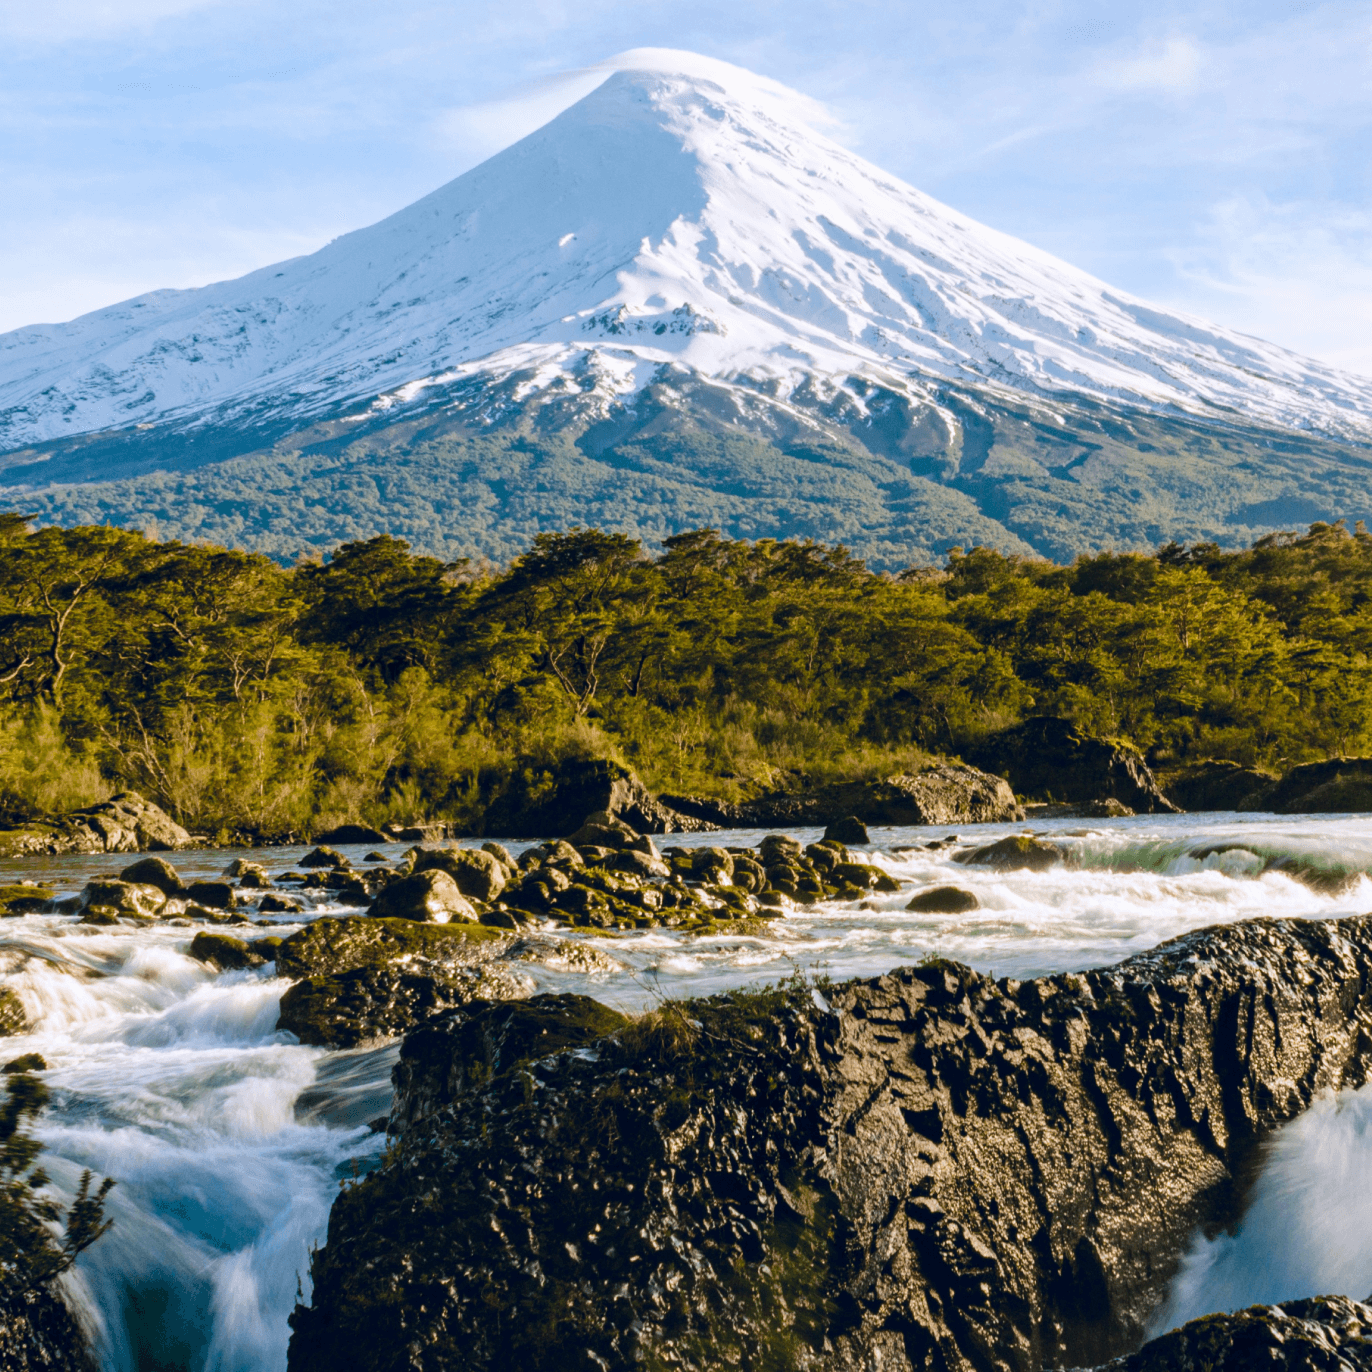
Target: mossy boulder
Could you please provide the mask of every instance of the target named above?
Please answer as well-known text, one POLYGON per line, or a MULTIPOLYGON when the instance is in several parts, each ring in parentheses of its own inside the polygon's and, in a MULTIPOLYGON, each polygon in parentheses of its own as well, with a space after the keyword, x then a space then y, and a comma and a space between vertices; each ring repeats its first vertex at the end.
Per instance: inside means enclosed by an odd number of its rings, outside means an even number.
POLYGON ((12 1036, 26 1033, 31 1027, 21 999, 13 989, 7 986, 0 986, 0 1036, 12 1036))
POLYGON ((257 906, 259 913, 298 913, 303 911, 303 903, 297 899, 270 893, 260 899, 257 906))
POLYGON ((475 922, 478 917, 475 909, 462 894, 452 876, 443 869, 429 869, 393 881, 378 894, 371 906, 371 916, 381 918, 394 918, 430 923, 475 922))
POLYGON ((384 967, 401 959, 450 966, 476 965, 499 955, 511 942, 508 935, 497 929, 466 922, 439 924, 369 915, 364 917, 319 918, 284 940, 276 951, 277 974, 294 979, 323 975, 337 975, 360 967, 384 967))
POLYGON ((920 891, 905 907, 907 911, 922 913, 957 914, 972 912, 980 908, 980 899, 972 892, 949 884, 920 891))
POLYGON ((196 935, 189 948, 189 955, 196 960, 213 966, 222 971, 250 969, 262 966, 273 960, 282 940, 274 938, 263 938, 249 942, 224 934, 203 932, 196 935))
POLYGON ((1043 871, 1063 862, 1063 853, 1056 845, 1031 835, 1013 835, 954 856, 954 861, 967 865, 986 866, 998 871, 1026 870, 1043 871))
POLYGON ((283 995, 277 1029, 295 1034, 302 1044, 347 1049, 375 1039, 395 1037, 434 1014, 477 1000, 513 999, 529 995, 535 987, 532 978, 504 966, 457 967, 441 976, 425 975, 396 966, 364 966, 333 976, 316 976, 297 982, 283 995))
POLYGON ((55 898, 55 890, 51 887, 43 885, 11 884, 0 885, 0 917, 25 915, 42 911, 48 903, 55 898))
POLYGON ((169 897, 181 895, 185 890, 185 886, 179 874, 168 861, 159 857, 147 856, 121 869, 120 880, 156 887, 169 897))

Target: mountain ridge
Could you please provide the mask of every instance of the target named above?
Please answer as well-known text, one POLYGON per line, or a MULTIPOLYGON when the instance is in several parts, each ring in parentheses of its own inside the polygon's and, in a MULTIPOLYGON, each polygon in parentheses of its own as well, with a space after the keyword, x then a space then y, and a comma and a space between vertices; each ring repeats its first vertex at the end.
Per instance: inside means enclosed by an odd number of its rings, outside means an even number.
MULTIPOLYGON (((1360 518, 1372 427, 1372 381, 1137 299, 930 199, 807 126, 799 98, 742 70, 688 55, 657 54, 657 67, 626 67, 530 136, 380 223, 343 236, 316 253, 194 291, 152 293, 69 322, 0 334, 0 482, 52 517, 162 518, 138 507, 155 473, 191 474, 227 460, 295 463, 280 492, 315 479, 321 423, 331 449, 375 453, 382 431, 525 436, 519 441, 571 444, 576 456, 541 509, 530 508, 480 554, 577 513, 577 482, 614 486, 612 454, 666 432, 696 435, 642 501, 662 508, 671 479, 714 494, 691 505, 707 521, 751 481, 744 456, 711 477, 701 436, 721 429, 762 442, 794 467, 800 449, 838 449, 872 461, 876 486, 913 483, 929 500, 904 537, 911 555, 927 556, 943 538, 938 521, 1057 557, 1077 548, 1187 535, 1232 542, 1270 526, 1253 509, 1360 518), (1206 469, 1186 493, 1153 452, 1206 469), (1200 450, 1230 449, 1230 482, 1215 479, 1200 450), (1069 509, 1069 515, 1016 515, 1032 486, 1032 503, 1069 509), (1308 456, 1296 469, 1269 456, 1291 441, 1308 456), (1125 447, 1097 441, 1107 412, 1125 447), (1106 489, 1135 491, 1130 513, 1106 489)), ((797 466, 790 485, 812 515, 786 526, 860 542, 880 523, 883 562, 892 553, 904 495, 886 496, 836 521, 823 518, 826 482, 797 466)), ((377 531, 406 532, 423 512, 412 498, 368 513, 377 531)), ((248 547, 289 540, 289 516, 277 514, 271 529, 240 526, 248 547)), ((674 530, 670 520, 645 521, 626 503, 618 520, 657 538, 674 530)), ((489 503, 499 475, 468 496, 489 503)), ((736 522, 766 532, 763 510, 736 522)), ((175 496, 199 509, 206 491, 175 496)))

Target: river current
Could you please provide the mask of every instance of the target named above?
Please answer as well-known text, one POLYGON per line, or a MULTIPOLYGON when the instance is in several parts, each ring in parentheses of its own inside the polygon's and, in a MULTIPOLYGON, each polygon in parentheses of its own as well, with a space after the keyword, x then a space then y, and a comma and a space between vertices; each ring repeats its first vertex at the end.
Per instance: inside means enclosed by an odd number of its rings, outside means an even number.
MULTIPOLYGON (((0 922, 0 978, 17 991, 36 1028, 4 1043, 6 1057, 37 1050, 46 1059, 53 1102, 38 1126, 56 1188, 70 1194, 83 1167, 118 1179, 108 1209, 116 1224, 65 1280, 108 1372, 277 1372, 285 1367, 288 1311, 308 1287, 309 1252, 325 1236, 329 1206, 341 1182, 374 1167, 385 1142, 370 1124, 387 1113, 396 1045, 342 1052, 306 1047, 274 1029, 284 982, 264 970, 217 973, 187 956, 196 927, 80 926, 72 916, 31 915, 0 922)), ((1016 978, 1109 964, 1194 928, 1256 916, 1327 917, 1372 911, 1372 817, 1187 816, 964 827, 962 838, 980 843, 1027 827, 1069 848, 1070 862, 1043 872, 994 873, 953 863, 952 849, 923 846, 957 831, 945 828, 872 829, 871 859, 910 884, 899 893, 793 911, 770 923, 768 936, 694 938, 662 930, 595 939, 619 966, 591 974, 526 963, 539 989, 579 991, 623 1008, 801 974, 871 975, 934 953, 1016 978), (982 907, 970 915, 911 914, 903 908, 915 890, 948 883, 975 891, 982 907)), ((1372 1280, 1372 1088, 1324 1099, 1273 1138, 1246 1213, 1234 1233, 1196 1239, 1156 1324, 1159 1329, 1203 1313, 1327 1292, 1367 1297, 1372 1280)), ((0 862, 0 881, 39 878, 69 895, 94 875, 116 873, 130 857, 103 855, 0 862)), ((217 875, 240 852, 218 850, 169 855, 187 880, 217 875)), ((659 843, 756 845, 763 831, 662 838, 659 843)), ((281 847, 250 853, 272 873, 287 872, 306 850, 281 847)), ((319 902, 303 918, 359 912, 319 902)), ((278 916, 273 933, 293 933, 303 916, 278 916)), ((819 832, 792 830, 805 843, 819 832)), ((397 858, 406 844, 380 850, 397 858)))

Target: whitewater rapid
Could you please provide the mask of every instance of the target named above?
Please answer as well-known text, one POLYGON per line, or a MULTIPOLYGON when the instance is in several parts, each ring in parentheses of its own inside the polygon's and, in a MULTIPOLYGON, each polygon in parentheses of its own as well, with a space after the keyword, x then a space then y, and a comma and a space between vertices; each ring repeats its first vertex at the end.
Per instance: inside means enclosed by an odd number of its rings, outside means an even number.
MULTIPOLYGON (((325 1236, 329 1207, 340 1185, 374 1167, 382 1152, 395 1043, 342 1053, 302 1046, 275 1028, 284 981, 263 970, 218 973, 187 956, 197 926, 82 926, 72 916, 31 915, 0 921, 0 979, 18 993, 35 1028, 5 1044, 2 1057, 41 1052, 53 1100, 39 1127, 56 1188, 70 1194, 83 1167, 118 1180, 108 1206, 116 1227, 79 1260, 68 1287, 107 1372, 277 1372, 285 1366, 289 1310, 308 1291, 309 1252, 325 1236)), ((1029 827, 1067 848, 1070 861, 1047 871, 999 873, 954 862, 954 847, 928 848, 953 829, 873 829, 869 858, 909 884, 899 893, 787 912, 759 935, 694 938, 659 929, 594 940, 613 961, 604 971, 566 970, 566 961, 525 965, 541 990, 578 991, 631 1010, 662 996, 697 995, 791 975, 868 976, 934 953, 987 972, 1021 978, 1112 963, 1190 929, 1257 916, 1330 917, 1372 911, 1372 818, 1209 816, 1040 822, 1029 827), (915 890, 950 883, 975 892, 981 908, 963 915, 912 914, 903 909, 915 890)), ((1363 1299, 1372 1288, 1372 1093, 1371 1089, 1324 1098, 1271 1140, 1247 1210, 1234 1232, 1195 1240, 1155 1328, 1206 1313, 1332 1291, 1363 1299)), ((0 882, 32 877, 74 894, 92 875, 114 873, 130 859, 111 855, 0 862, 0 882)), ((239 852, 223 850, 172 855, 187 880, 219 874, 239 852)), ((662 838, 662 844, 754 846, 762 831, 662 838)), ((309 917, 357 912, 318 902, 301 915, 275 917, 272 932, 288 935, 309 917)), ((288 871, 305 850, 287 847, 252 852, 272 873, 288 871)), ((957 832, 965 842, 985 842, 1027 826, 968 826, 957 832)), ((819 832, 791 830, 803 842, 819 832)))

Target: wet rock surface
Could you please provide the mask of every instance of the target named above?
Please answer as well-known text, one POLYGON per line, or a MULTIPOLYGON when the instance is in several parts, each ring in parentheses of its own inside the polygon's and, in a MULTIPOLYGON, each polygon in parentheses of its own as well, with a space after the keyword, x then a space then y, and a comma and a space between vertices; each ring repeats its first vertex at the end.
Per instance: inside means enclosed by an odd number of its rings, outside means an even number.
POLYGON ((1164 795, 1142 757, 1127 745, 1086 735, 1068 720, 1036 716, 1009 730, 991 736, 970 755, 972 763, 1008 778, 1016 793, 1028 798, 1079 804, 1113 798, 1136 813, 1173 812, 1178 808, 1164 795))
MULTIPOLYGON (((412 1053, 391 1118, 398 1144, 380 1170, 339 1196, 313 1267, 313 1302, 293 1315, 292 1372, 335 1369, 723 1367, 1013 1369, 1094 1365, 1136 1349, 1194 1228, 1234 1219, 1262 1137, 1306 1107, 1316 1091, 1363 1085, 1372 1064, 1372 916, 1333 921, 1261 920, 1193 933, 1112 968, 1027 982, 994 981, 942 960, 816 991, 803 984, 670 1006, 596 1040, 540 1058, 480 1046, 499 1037, 499 1024, 453 1015, 443 1033, 412 1053)), ((1128 1364, 1133 1369, 1241 1365, 1193 1360, 1128 1364)))
POLYGON ((0 1283, 0 1367, 7 1372, 95 1372, 96 1364, 90 1353, 85 1336, 65 1303, 53 1292, 45 1288, 22 1289, 12 1282, 0 1283))
POLYGON ((1107 1363, 1093 1372, 1255 1372, 1265 1368, 1277 1372, 1372 1372, 1372 1306, 1340 1296, 1328 1296, 1203 1317, 1153 1340, 1137 1353, 1107 1363))

